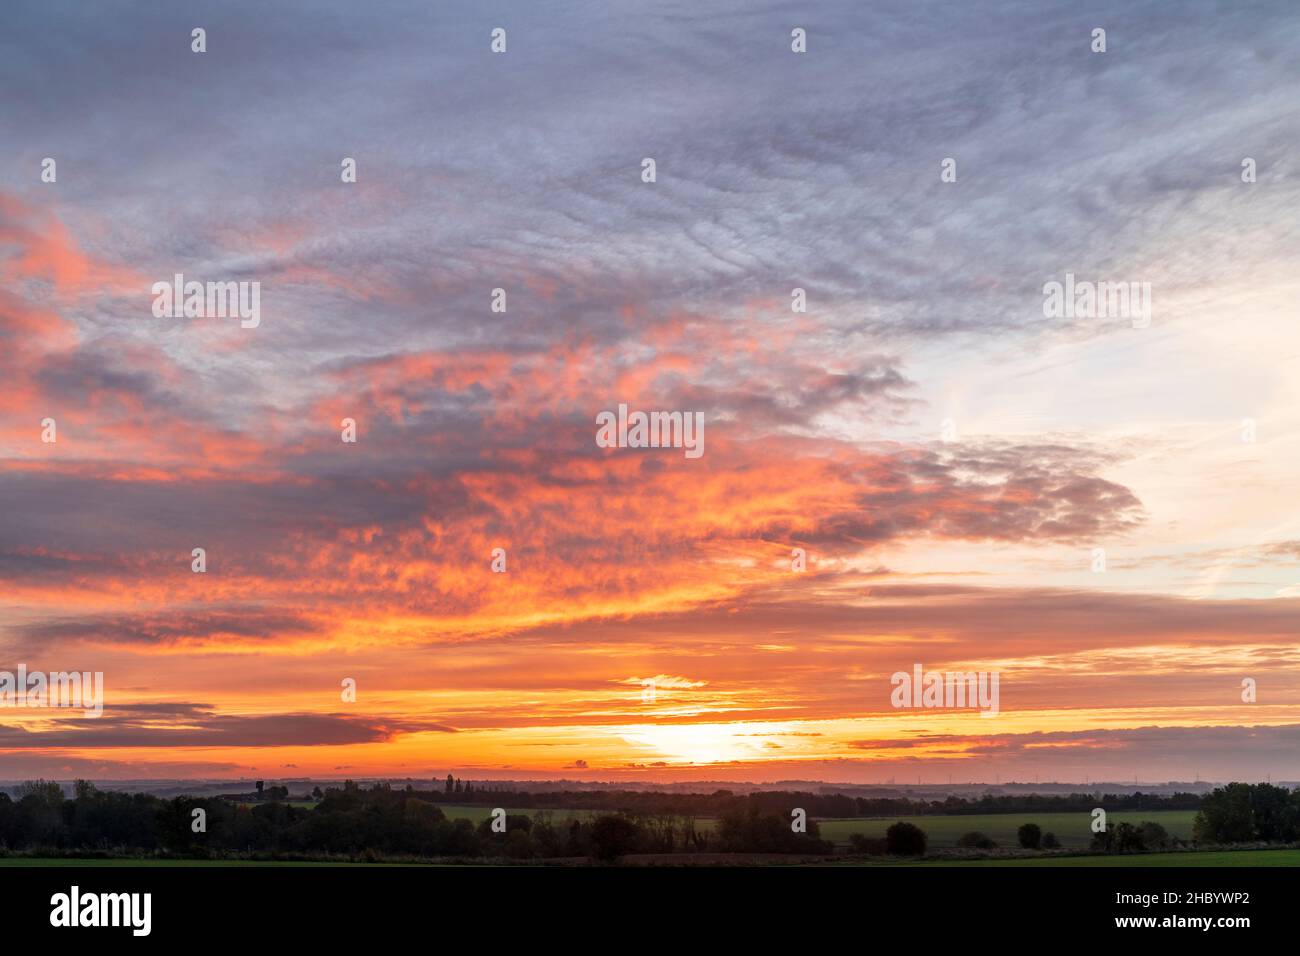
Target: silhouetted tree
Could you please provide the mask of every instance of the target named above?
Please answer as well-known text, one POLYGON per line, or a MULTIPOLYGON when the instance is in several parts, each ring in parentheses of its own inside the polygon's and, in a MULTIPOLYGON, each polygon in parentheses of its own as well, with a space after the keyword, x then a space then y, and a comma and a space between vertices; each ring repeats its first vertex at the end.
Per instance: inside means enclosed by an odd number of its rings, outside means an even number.
POLYGON ((1170 838, 1165 828, 1157 822, 1151 821, 1144 821, 1139 824, 1139 832, 1144 849, 1153 850, 1165 848, 1171 843, 1170 838))
POLYGON ((1291 791, 1268 784, 1229 783, 1205 796, 1194 823, 1193 838, 1199 842, 1230 843, 1257 841, 1290 842, 1300 838, 1300 791, 1291 791))
POLYGON ((1042 833, 1041 829, 1037 824, 1031 823, 1026 823, 1019 827, 1017 833, 1018 842, 1022 848, 1031 849, 1040 849, 1042 838, 1042 833))
POLYGON ((850 852, 855 855, 876 856, 884 856, 887 851, 887 845, 885 839, 876 837, 869 837, 860 833, 852 833, 849 837, 850 852))
POLYGON ((900 821, 890 826, 886 832, 886 842, 887 852, 892 855, 920 856, 925 854, 928 841, 925 832, 920 828, 910 822, 900 821))
POLYGON ((1108 827, 1106 831, 1094 834, 1091 845, 1092 848, 1120 854, 1145 851, 1146 847, 1143 841, 1143 835, 1140 828, 1126 822, 1121 822, 1108 827))
POLYGON ((591 841, 595 858, 605 862, 611 862, 635 849, 639 833, 636 825, 626 817, 621 815, 606 815, 596 818, 591 827, 591 841))

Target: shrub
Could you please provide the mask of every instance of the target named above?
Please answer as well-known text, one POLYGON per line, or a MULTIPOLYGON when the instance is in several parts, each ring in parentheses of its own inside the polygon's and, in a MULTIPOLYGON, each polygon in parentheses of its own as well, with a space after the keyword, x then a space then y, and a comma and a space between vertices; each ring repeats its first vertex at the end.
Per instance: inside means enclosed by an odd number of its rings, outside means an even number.
POLYGON ((1042 833, 1041 829, 1037 824, 1031 823, 1026 823, 1018 828, 1017 835, 1020 846, 1027 849, 1039 849, 1041 845, 1042 833))
POLYGON ((605 815, 597 818, 591 826, 591 839, 594 856, 600 861, 611 862, 635 849, 639 833, 638 827, 626 817, 621 815, 605 815))
POLYGON ((1140 828, 1126 822, 1121 822, 1110 827, 1106 831, 1094 834, 1091 846, 1095 849, 1099 849, 1114 853, 1120 853, 1143 852, 1146 848, 1143 839, 1143 832, 1140 828))
POLYGON ((997 843, 981 832, 975 831, 971 831, 961 836, 957 842, 957 846, 962 847, 985 849, 993 849, 997 847, 997 843))
POLYGON ((718 848, 726 852, 755 853, 797 853, 820 854, 833 852, 833 844, 820 839, 820 832, 816 822, 808 819, 806 833, 792 832, 790 817, 783 814, 762 813, 757 805, 752 803, 745 808, 721 814, 716 831, 718 848))
POLYGON ((913 824, 901 821, 890 826, 886 832, 886 844, 887 852, 892 855, 909 856, 920 856, 925 854, 927 845, 927 837, 924 831, 913 824))
POLYGON ((854 833, 849 836, 850 852, 855 855, 874 856, 881 856, 887 853, 887 844, 885 839, 876 837, 869 837, 859 833, 854 833))
POLYGON ((1140 839, 1144 848, 1149 850, 1167 847, 1171 842, 1168 834, 1164 827, 1157 822, 1149 821, 1143 821, 1139 826, 1140 839))

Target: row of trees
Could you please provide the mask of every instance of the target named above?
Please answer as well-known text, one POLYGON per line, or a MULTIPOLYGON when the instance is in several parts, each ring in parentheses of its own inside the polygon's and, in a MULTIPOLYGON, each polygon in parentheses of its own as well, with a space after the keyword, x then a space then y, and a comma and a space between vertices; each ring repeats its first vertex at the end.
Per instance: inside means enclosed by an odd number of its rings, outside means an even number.
POLYGON ((1300 840, 1300 787, 1293 791, 1266 783, 1260 784, 1232 783, 1215 790, 1204 798, 1194 823, 1193 833, 1195 841, 1224 844, 1251 842, 1295 842, 1300 840))
POLYGON ((1136 825, 1122 822, 1109 826, 1105 831, 1094 833, 1091 844, 1091 849, 1114 853, 1131 853, 1163 850, 1175 845, 1179 842, 1172 840, 1163 826, 1153 821, 1144 821, 1136 825))
MULTIPOLYGON (((693 814, 647 813, 625 809, 555 822, 549 812, 506 817, 504 833, 489 819, 475 827, 469 820, 447 820, 434 791, 396 790, 386 783, 363 789, 352 782, 325 790, 315 807, 296 807, 277 798, 248 804, 236 801, 182 797, 169 800, 147 795, 101 791, 82 780, 75 785, 73 799, 66 799, 58 783, 37 780, 20 786, 13 799, 0 791, 0 848, 12 850, 60 850, 70 852, 164 852, 199 857, 232 853, 383 858, 399 857, 592 857, 609 860, 631 853, 715 852, 829 854, 834 848, 821 838, 815 820, 807 819, 805 833, 791 827, 791 802, 773 805, 769 794, 729 795, 713 830, 697 828, 693 814)), ((1198 843, 1293 842, 1300 840, 1300 792, 1264 784, 1230 784, 1207 795, 1194 824, 1194 838, 1198 843)), ((1093 848, 1122 853, 1165 848, 1173 842, 1159 823, 1116 824, 1094 837, 1093 848)), ((854 853, 922 855, 927 843, 925 832, 910 822, 893 823, 883 839, 851 836, 854 853)), ((1027 848, 1051 848, 1057 841, 1033 823, 1021 826, 1017 841, 1027 848)), ((991 848, 993 841, 974 831, 959 841, 962 845, 991 848)))
MULTIPOLYGON (((1061 844, 1053 832, 1044 832, 1036 823, 1026 823, 1019 827, 1017 833, 1017 842, 1020 847, 1027 849, 1057 849, 1061 844)), ((996 849, 998 844, 980 831, 971 831, 961 836, 956 843, 959 848, 996 849)))
MULTIPOLYGON (((1194 822, 1193 843, 1223 845, 1246 843, 1294 843, 1300 840, 1300 788, 1292 790, 1269 784, 1230 783, 1205 795, 1194 822)), ((1180 845, 1157 821, 1143 821, 1137 824, 1118 822, 1093 835, 1090 849, 1120 854, 1163 850, 1180 845)), ((854 834, 850 839, 852 852, 870 855, 923 855, 927 844, 925 832, 911 823, 900 822, 891 826, 883 840, 854 834)), ((1042 832, 1038 824, 1026 823, 1018 828, 1017 841, 1025 849, 1053 849, 1060 845, 1054 834, 1042 832)), ((957 841, 957 846, 993 850, 998 845, 982 833, 972 830, 957 841)))
POLYGON ((460 779, 448 774, 445 781, 445 794, 451 795, 453 794, 471 796, 474 794, 474 788, 472 782, 464 782, 460 779))
POLYGON ((901 820, 889 827, 884 838, 868 837, 859 833, 850 834, 850 852, 859 855, 878 856, 882 855, 913 856, 921 856, 925 854, 928 844, 927 834, 914 824, 901 820))
POLYGON ((819 838, 815 822, 807 823, 807 833, 792 833, 789 817, 765 814, 756 806, 740 807, 720 817, 715 833, 696 828, 693 816, 614 813, 554 822, 550 813, 505 816, 503 833, 490 817, 476 826, 467 819, 449 820, 427 791, 395 790, 385 783, 364 789, 352 782, 325 790, 315 807, 296 807, 277 799, 248 804, 237 801, 183 797, 167 800, 147 795, 101 791, 85 781, 76 783, 74 797, 66 800, 58 783, 37 780, 19 787, 15 800, 0 792, 0 847, 7 849, 114 853, 159 851, 200 858, 234 853, 291 856, 345 856, 365 859, 492 856, 522 859, 545 857, 588 857, 609 860, 631 853, 670 853, 703 851, 828 854, 833 847, 819 838))
MULTIPOLYGON (((925 831, 910 822, 901 821, 888 827, 884 838, 871 838, 859 833, 850 836, 851 852, 861 855, 923 856, 929 843, 925 831)), ((1113 852, 1124 853, 1167 848, 1172 842, 1163 827, 1153 822, 1144 822, 1137 826, 1122 822, 1105 832, 1095 834, 1091 848, 1113 852)), ((1024 849, 1055 849, 1061 847, 1058 838, 1051 831, 1044 833, 1036 823, 1025 823, 1017 829, 1017 843, 1024 849)), ((991 850, 999 847, 996 842, 981 832, 972 830, 957 839, 957 847, 991 850)))
POLYGON ((906 798, 864 798, 844 794, 797 791, 759 791, 741 795, 723 788, 709 793, 689 793, 617 790, 535 792, 497 789, 491 785, 462 783, 449 775, 440 792, 418 791, 439 802, 534 809, 562 809, 716 817, 755 805, 761 812, 787 815, 792 807, 802 807, 811 816, 825 818, 906 817, 930 815, 1076 812, 1101 807, 1109 812, 1127 810, 1196 810, 1201 804, 1200 794, 1176 793, 1172 795, 1075 793, 1067 795, 985 795, 974 798, 951 796, 943 800, 914 800, 906 798))

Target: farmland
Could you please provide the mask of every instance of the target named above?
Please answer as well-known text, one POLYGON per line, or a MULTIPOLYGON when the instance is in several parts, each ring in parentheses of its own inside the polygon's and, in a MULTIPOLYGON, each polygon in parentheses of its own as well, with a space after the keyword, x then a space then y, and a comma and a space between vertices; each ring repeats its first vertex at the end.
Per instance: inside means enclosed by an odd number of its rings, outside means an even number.
MULTIPOLYGON (((1092 837, 1090 815, 1083 813, 1049 813, 914 816, 901 818, 856 818, 818 821, 822 838, 846 847, 850 833, 859 833, 869 837, 883 837, 888 827, 900 819, 913 823, 926 832, 931 848, 954 847, 963 834, 973 831, 982 832, 1001 847, 1018 847, 1016 831, 1023 823, 1036 823, 1044 833, 1053 832, 1064 848, 1088 847, 1092 837)), ((1128 822, 1135 825, 1145 821, 1153 821, 1164 827, 1170 837, 1187 840, 1191 838, 1195 811, 1117 811, 1108 815, 1108 823, 1128 822)))
MULTIPOLYGON (((973 831, 982 832, 1001 847, 1018 847, 1016 832, 1020 824, 1037 823, 1044 833, 1053 831, 1064 848, 1085 848, 1091 841, 1091 816, 1085 813, 1048 812, 1044 813, 964 815, 930 815, 895 818, 850 818, 817 820, 821 836, 842 848, 847 847, 850 834, 859 833, 869 837, 883 837, 888 827, 901 819, 915 824, 926 832, 931 848, 955 847, 963 834, 973 831)), ((1156 811, 1116 811, 1107 816, 1110 823, 1126 822, 1137 824, 1148 820, 1161 824, 1172 838, 1190 840, 1195 811, 1160 810, 1156 811)), ((440 808, 449 819, 466 818, 477 824, 490 817, 491 807, 445 805, 440 808)), ((553 825, 575 818, 586 819, 593 815, 587 810, 513 810, 506 808, 509 815, 549 815, 553 825)), ((711 831, 717 821, 709 818, 696 818, 696 828, 701 831, 711 831)))

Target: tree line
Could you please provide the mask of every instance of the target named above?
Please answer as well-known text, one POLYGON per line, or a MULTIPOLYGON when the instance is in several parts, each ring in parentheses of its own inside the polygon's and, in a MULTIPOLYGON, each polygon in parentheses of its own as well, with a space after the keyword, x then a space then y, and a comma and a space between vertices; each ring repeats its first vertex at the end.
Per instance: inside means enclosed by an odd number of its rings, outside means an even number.
POLYGON ((713 829, 699 829, 693 816, 629 812, 597 813, 585 818, 554 820, 548 812, 504 816, 504 832, 497 832, 490 817, 477 825, 466 819, 448 820, 429 790, 395 789, 385 782, 365 789, 352 781, 324 790, 315 806, 299 807, 281 800, 279 792, 253 804, 215 798, 178 797, 173 799, 100 790, 86 781, 77 781, 72 799, 65 798, 59 783, 42 780, 21 784, 14 799, 0 791, 0 849, 70 854, 165 854, 193 858, 248 856, 384 859, 504 857, 518 859, 577 857, 611 860, 632 853, 733 852, 830 853, 834 847, 819 838, 815 821, 807 822, 807 833, 792 833, 788 813, 780 817, 762 813, 755 805, 722 813, 713 829))
MULTIPOLYGON (((576 857, 610 860, 624 855, 710 852, 830 854, 834 846, 821 839, 815 817, 923 815, 916 801, 887 801, 798 793, 648 794, 641 792, 600 792, 596 807, 563 807, 567 810, 590 810, 584 817, 555 819, 546 809, 504 816, 504 831, 489 818, 476 825, 465 819, 449 820, 438 803, 447 801, 445 790, 397 789, 384 782, 365 788, 351 781, 319 792, 315 805, 298 807, 286 801, 283 787, 257 788, 254 801, 185 797, 170 799, 102 790, 79 780, 70 799, 56 782, 37 780, 18 786, 14 798, 0 791, 0 850, 105 855, 164 854, 195 858, 239 855, 317 858, 403 859, 479 857, 526 859, 576 857), (806 828, 792 827, 791 808, 805 810, 806 828), (717 821, 713 826, 697 826, 697 815, 717 821), (846 813, 842 800, 852 801, 856 814, 846 813), (618 795, 638 798, 620 804, 618 795), (880 813, 882 802, 894 813, 880 813)), ((1193 841, 1204 844, 1287 843, 1300 841, 1300 792, 1265 784, 1232 783, 1200 798, 1193 841)), ((1136 852, 1173 845, 1158 823, 1117 824, 1095 836, 1092 848, 1107 852, 1136 852)), ((927 841, 922 828, 900 821, 881 840, 855 834, 850 842, 855 853, 923 855, 927 841)), ((1031 810, 1001 808, 1002 797, 964 802, 988 812, 1059 812, 1063 807, 1087 814, 1106 800, 1085 796, 1038 798, 1031 810)), ((1018 836, 1022 847, 1052 849, 1056 839, 1028 823, 1018 836)), ((519 809, 524 796, 545 796, 554 805, 557 796, 497 791, 491 804, 519 809)), ((1143 799, 1142 809, 1168 809, 1184 795, 1143 799)), ((986 848, 992 841, 975 831, 962 838, 961 845, 986 848)), ((1115 798, 1109 809, 1130 809, 1135 795, 1115 798)), ((953 801, 933 801, 925 805, 952 812, 953 801)), ((454 797, 479 796, 483 790, 452 790, 454 797)))
POLYGON ((557 809, 626 812, 648 814, 689 814, 716 817, 754 804, 766 812, 789 812, 790 807, 803 807, 811 817, 835 818, 1090 811, 1098 806, 1108 810, 1199 810, 1202 795, 1180 792, 1169 795, 1073 793, 1067 795, 1017 794, 986 794, 976 797, 950 796, 942 800, 923 800, 900 797, 857 797, 845 794, 798 791, 756 791, 742 795, 721 788, 710 793, 684 793, 624 790, 534 792, 495 788, 481 783, 474 787, 449 777, 441 792, 416 791, 435 801, 460 805, 508 806, 523 809, 557 809))

